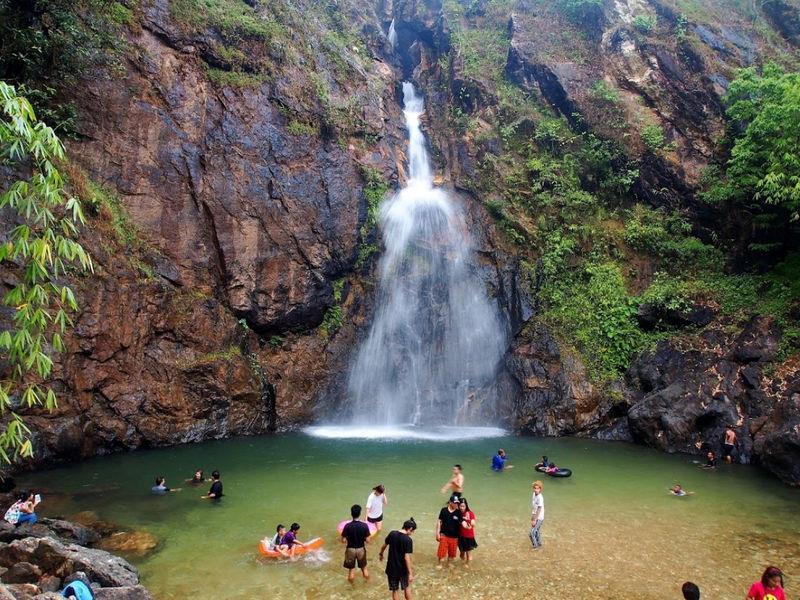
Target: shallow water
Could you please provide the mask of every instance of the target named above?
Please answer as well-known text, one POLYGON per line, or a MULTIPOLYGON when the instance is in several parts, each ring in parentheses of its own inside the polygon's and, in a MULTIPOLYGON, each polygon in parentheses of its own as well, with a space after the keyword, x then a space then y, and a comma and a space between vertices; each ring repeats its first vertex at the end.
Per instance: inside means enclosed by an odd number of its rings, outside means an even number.
POLYGON ((22 483, 53 492, 42 505, 41 515, 70 515, 86 509, 131 528, 148 530, 162 541, 157 551, 144 559, 131 559, 140 568, 143 581, 159 600, 210 597, 241 600, 278 596, 288 599, 388 598, 376 546, 368 549, 374 576, 368 584, 358 579, 353 589, 345 582, 341 547, 336 543, 335 524, 346 517, 352 503, 364 503, 372 486, 382 482, 387 488, 386 527, 397 529, 405 518, 415 516, 420 528, 415 534, 416 599, 548 598, 679 598, 683 580, 698 582, 704 599, 741 599, 767 563, 781 566, 787 575, 788 598, 798 598, 800 570, 800 490, 789 489, 750 466, 723 466, 715 472, 702 471, 686 456, 667 456, 637 446, 576 439, 492 438, 463 441, 328 439, 294 434, 271 437, 238 439, 106 457, 31 475, 22 483), (477 517, 475 562, 468 570, 461 563, 441 571, 435 569, 434 521, 445 498, 438 492, 456 461, 464 465, 466 494, 477 517), (320 535, 326 538, 325 551, 292 563, 259 559, 256 541, 274 531, 275 523, 301 522, 301 540, 320 535), (544 549, 532 551, 528 539, 532 466, 542 453, 574 471, 572 479, 545 479, 546 518, 543 528, 544 549), (207 488, 187 488, 162 498, 149 495, 154 475, 165 474, 168 485, 177 486, 198 467, 222 470, 226 496, 218 505, 198 498, 207 488), (498 446, 506 449, 515 468, 499 475, 488 470, 490 459, 498 446), (675 481, 696 494, 678 499, 665 492, 675 481))

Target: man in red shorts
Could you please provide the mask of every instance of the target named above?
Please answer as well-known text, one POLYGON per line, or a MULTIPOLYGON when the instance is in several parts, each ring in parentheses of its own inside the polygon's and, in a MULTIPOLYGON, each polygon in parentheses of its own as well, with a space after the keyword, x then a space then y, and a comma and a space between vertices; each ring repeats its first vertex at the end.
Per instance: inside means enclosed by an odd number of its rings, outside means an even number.
POLYGON ((437 568, 441 568, 444 558, 447 557, 448 564, 456 557, 461 515, 458 507, 459 497, 455 495, 450 497, 447 505, 441 509, 437 522, 435 539, 439 543, 437 553, 439 563, 437 568))

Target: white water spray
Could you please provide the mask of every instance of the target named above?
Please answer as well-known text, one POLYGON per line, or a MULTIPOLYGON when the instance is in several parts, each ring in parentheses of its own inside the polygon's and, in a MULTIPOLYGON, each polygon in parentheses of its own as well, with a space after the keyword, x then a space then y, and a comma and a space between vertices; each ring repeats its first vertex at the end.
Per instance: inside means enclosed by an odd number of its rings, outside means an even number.
POLYGON ((407 185, 381 206, 381 225, 385 250, 380 266, 380 280, 374 319, 368 335, 359 350, 350 372, 348 386, 353 399, 353 424, 391 426, 407 424, 428 426, 447 425, 469 425, 477 404, 486 401, 484 392, 494 380, 498 363, 505 350, 505 334, 496 310, 488 301, 484 284, 470 269, 470 238, 460 207, 453 203, 444 190, 433 186, 431 169, 420 124, 424 104, 410 83, 403 83, 405 120, 409 133, 408 165, 409 175, 407 185))
POLYGON ((393 18, 390 24, 388 32, 388 39, 390 43, 392 50, 396 50, 398 40, 396 31, 395 26, 395 19, 393 18))

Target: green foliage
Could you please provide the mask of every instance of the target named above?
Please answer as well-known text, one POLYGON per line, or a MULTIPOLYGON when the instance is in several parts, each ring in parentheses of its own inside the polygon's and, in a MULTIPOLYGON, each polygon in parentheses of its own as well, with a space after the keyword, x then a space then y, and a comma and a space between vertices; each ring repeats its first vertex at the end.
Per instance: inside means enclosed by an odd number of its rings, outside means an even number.
POLYGON ((332 335, 341 327, 343 320, 343 312, 341 304, 345 280, 346 279, 343 278, 333 281, 332 287, 334 304, 327 309, 322 322, 319 328, 319 333, 324 339, 328 339, 332 335))
POLYGON ((269 346, 273 349, 277 349, 281 347, 284 342, 285 338, 279 335, 274 335, 269 338, 267 342, 269 346))
POLYGON ((675 33, 676 37, 679 42, 683 42, 686 38, 687 34, 688 22, 689 24, 688 17, 684 14, 679 14, 675 27, 675 33))
POLYGON ((135 247, 140 245, 140 239, 138 230, 131 220, 129 214, 122 204, 120 199, 114 192, 91 181, 86 181, 88 195, 87 200, 94 212, 108 219, 117 242, 121 245, 128 247, 135 247))
POLYGON ((297 136, 305 136, 318 134, 318 129, 314 125, 300 121, 293 120, 288 123, 287 130, 290 134, 297 136))
POLYGON ((212 82, 218 86, 222 87, 243 88, 250 88, 260 86, 265 80, 265 75, 259 74, 249 73, 237 70, 232 71, 209 67, 206 67, 206 72, 212 82))
POLYGON ((30 103, 4 82, 0 82, 0 163, 14 168, 30 170, 29 179, 14 181, 0 196, 0 208, 16 213, 19 224, 11 230, 0 248, 0 262, 13 269, 19 278, 3 299, 3 304, 13 310, 13 324, 0 334, 0 354, 8 366, 7 376, 0 384, 0 411, 6 428, 0 436, 0 457, 7 463, 21 456, 32 457, 33 449, 29 436, 30 431, 17 411, 19 407, 44 406, 51 411, 56 405, 56 393, 44 383, 50 377, 53 364, 50 353, 64 351, 63 336, 72 323, 67 311, 78 310, 73 290, 62 281, 68 270, 92 271, 92 260, 75 238, 84 219, 79 199, 65 196, 63 181, 56 164, 64 159, 64 148, 52 129, 37 120, 30 103))
POLYGON ((214 28, 218 30, 230 41, 252 38, 279 46, 283 43, 287 35, 285 27, 275 19, 262 17, 249 5, 241 0, 176 0, 170 3, 171 16, 178 22, 188 26, 205 29, 214 28))
POLYGON ((555 7, 566 14, 569 18, 578 23, 584 24, 588 24, 598 19, 602 14, 603 0, 555 0, 555 7))
POLYGON ((657 25, 657 16, 654 14, 641 14, 635 16, 632 22, 635 29, 641 33, 647 34, 654 30, 657 25))
POLYGON ((664 148, 666 144, 666 137, 664 131, 659 125, 653 124, 649 124, 642 128, 640 133, 642 140, 647 148, 652 151, 655 152, 664 148))
POLYGON ((365 219, 359 230, 360 241, 356 263, 356 268, 361 268, 372 255, 378 251, 378 245, 368 241, 378 222, 380 205, 388 193, 390 188, 388 183, 384 181, 379 171, 369 167, 363 167, 361 172, 365 182, 364 193, 366 204, 366 212, 365 219))
POLYGON ((14 0, 0 0, 0 37, 2 44, 0 55, 0 79, 18 83, 35 83, 34 87, 45 85, 56 87, 73 84, 78 76, 98 66, 104 66, 119 60, 119 51, 124 47, 119 25, 126 25, 134 19, 132 11, 119 3, 106 0, 83 0, 79 3, 68 0, 35 0, 31 2, 21 2, 14 0))
POLYGON ((732 133, 733 145, 726 172, 726 182, 716 191, 717 197, 751 206, 766 204, 781 207, 790 213, 792 219, 800 218, 800 73, 794 72, 787 73, 778 65, 769 63, 760 74, 755 68, 742 69, 731 83, 726 100, 728 104, 727 115, 733 123, 732 133))
POLYGON ((481 81, 487 79, 496 83, 502 82, 510 43, 506 29, 481 28, 477 29, 461 28, 452 35, 452 42, 463 62, 464 76, 481 81))
POLYGON ((677 213, 668 213, 661 209, 655 210, 637 204, 626 214, 624 232, 624 241, 632 248, 658 257, 673 268, 682 270, 687 268, 715 270, 721 269, 724 261, 721 252, 713 246, 704 243, 691 235, 692 225, 677 213))
POLYGON ((610 85, 604 80, 600 79, 595 82, 591 87, 589 92, 589 96, 594 99, 610 105, 617 105, 620 101, 619 91, 614 87, 610 85))
POLYGON ((190 360, 181 360, 177 361, 177 366, 183 370, 187 370, 219 362, 231 362, 242 356, 242 351, 239 345, 232 345, 225 349, 199 355, 190 360))
POLYGON ((584 268, 558 279, 552 279, 545 285, 542 294, 548 304, 543 317, 555 327, 562 337, 572 341, 584 357, 590 374, 595 380, 606 381, 615 379, 628 367, 632 356, 643 350, 647 343, 647 336, 638 328, 635 318, 637 303, 628 293, 620 267, 612 262, 590 262, 584 268))

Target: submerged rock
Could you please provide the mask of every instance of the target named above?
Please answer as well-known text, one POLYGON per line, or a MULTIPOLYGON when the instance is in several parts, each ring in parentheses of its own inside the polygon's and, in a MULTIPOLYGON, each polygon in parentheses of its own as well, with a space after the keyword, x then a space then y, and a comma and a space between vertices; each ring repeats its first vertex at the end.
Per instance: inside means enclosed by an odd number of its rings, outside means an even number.
POLYGON ((158 546, 158 540, 153 534, 142 531, 134 531, 132 532, 116 532, 107 537, 102 539, 98 545, 99 548, 113 552, 119 552, 131 555, 142 556, 150 552, 158 546))

